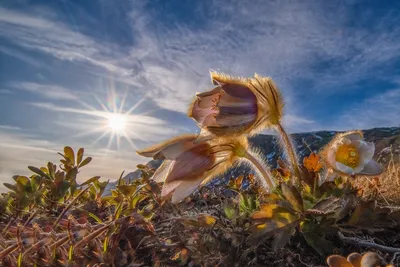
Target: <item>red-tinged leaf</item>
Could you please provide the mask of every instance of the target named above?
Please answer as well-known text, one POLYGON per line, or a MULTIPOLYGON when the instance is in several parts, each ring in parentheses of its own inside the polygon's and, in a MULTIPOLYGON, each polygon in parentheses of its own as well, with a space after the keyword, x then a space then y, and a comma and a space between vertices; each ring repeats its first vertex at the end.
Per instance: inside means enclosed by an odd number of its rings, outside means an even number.
POLYGON ((82 161, 84 153, 84 148, 80 148, 77 153, 77 157, 76 164, 79 165, 82 161))
POLYGON ((304 208, 303 207, 303 200, 300 193, 299 192, 294 186, 285 184, 286 183, 282 183, 281 185, 282 189, 282 192, 286 200, 289 201, 295 211, 302 212, 304 208))
POLYGON ((89 157, 85 158, 79 165, 79 169, 80 168, 90 163, 92 159, 91 157, 89 157))
POLYGON ((73 164, 75 163, 75 158, 74 151, 71 147, 67 146, 65 147, 64 148, 64 154, 67 159, 73 164))

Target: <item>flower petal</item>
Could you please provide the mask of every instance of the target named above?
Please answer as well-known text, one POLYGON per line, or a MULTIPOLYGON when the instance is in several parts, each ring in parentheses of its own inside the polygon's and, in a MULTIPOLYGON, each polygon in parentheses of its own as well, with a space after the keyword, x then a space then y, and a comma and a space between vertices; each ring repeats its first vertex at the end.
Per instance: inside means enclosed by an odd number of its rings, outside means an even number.
POLYGON ((232 126, 230 127, 238 126, 242 126, 244 127, 250 124, 255 121, 256 117, 256 114, 242 114, 240 115, 221 115, 217 116, 216 121, 216 123, 220 126, 232 126))
POLYGON ((382 166, 377 163, 376 161, 372 160, 363 168, 363 170, 359 172, 359 174, 364 175, 370 175, 372 176, 381 174, 383 171, 383 170, 382 166))
POLYGON ((165 160, 158 169, 157 169, 153 175, 152 179, 157 182, 164 182, 173 164, 173 161, 169 160, 165 160))
POLYGON ((353 265, 346 260, 347 259, 339 255, 332 255, 328 257, 326 261, 327 261, 327 264, 331 267, 353 267, 353 265))
POLYGON ((173 181, 171 182, 165 182, 162 188, 161 197, 165 197, 172 193, 183 181, 173 181))
POLYGON ((352 168, 345 165, 339 162, 336 162, 336 169, 343 173, 353 175, 355 173, 353 169, 352 168))
POLYGON ((370 162, 375 152, 375 147, 374 143, 367 142, 362 140, 357 140, 352 142, 352 143, 355 147, 359 156, 359 160, 358 164, 354 169, 355 172, 358 173, 363 169, 364 169, 364 166, 370 162))
POLYGON ((336 154, 337 148, 335 147, 330 148, 327 152, 327 155, 326 160, 329 165, 334 167, 335 169, 336 167, 336 154))
POLYGON ((195 141, 194 140, 194 144, 198 144, 204 142, 209 141, 215 138, 216 136, 216 135, 203 128, 200 131, 199 135, 195 141))
POLYGON ((361 262, 362 256, 358 253, 352 253, 348 255, 347 260, 349 262, 355 267, 361 267, 361 262))
POLYGON ((210 145, 207 143, 200 143, 189 150, 184 152, 180 156, 176 158, 167 178, 166 182, 177 180, 192 180, 204 175, 205 172, 212 168, 214 164, 215 160, 215 156, 212 154, 210 154, 210 145))
POLYGON ((376 253, 372 252, 368 252, 364 254, 363 255, 361 261, 361 266, 366 267, 370 267, 381 266, 381 259, 376 253))
POLYGON ((172 198, 171 202, 173 203, 177 203, 181 201, 183 199, 187 197, 193 193, 200 185, 203 180, 203 178, 202 177, 198 178, 198 179, 190 181, 180 181, 179 185, 176 188, 172 196, 172 198))
POLYGON ((348 134, 344 134, 343 138, 344 137, 352 141, 361 140, 363 139, 362 133, 357 131, 355 132, 349 132, 348 134))
POLYGON ((147 157, 152 157, 155 159, 170 159, 172 160, 178 157, 182 153, 195 145, 193 142, 197 137, 196 135, 183 135, 171 139, 167 141, 139 151, 137 151, 137 154, 147 157))

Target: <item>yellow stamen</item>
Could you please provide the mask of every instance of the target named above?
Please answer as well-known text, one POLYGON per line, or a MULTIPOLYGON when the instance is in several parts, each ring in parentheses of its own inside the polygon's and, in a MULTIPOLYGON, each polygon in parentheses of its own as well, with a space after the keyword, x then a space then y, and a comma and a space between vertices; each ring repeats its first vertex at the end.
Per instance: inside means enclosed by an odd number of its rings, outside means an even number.
POLYGON ((335 160, 349 167, 354 168, 358 165, 359 159, 359 155, 354 145, 350 144, 343 144, 338 147, 335 160))

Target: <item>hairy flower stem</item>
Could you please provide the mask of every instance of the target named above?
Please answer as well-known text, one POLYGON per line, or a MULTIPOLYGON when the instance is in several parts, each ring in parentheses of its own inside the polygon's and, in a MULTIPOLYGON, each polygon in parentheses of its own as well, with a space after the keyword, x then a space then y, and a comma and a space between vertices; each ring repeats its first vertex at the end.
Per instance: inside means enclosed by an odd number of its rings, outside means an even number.
POLYGON ((297 182, 300 187, 301 184, 301 179, 300 172, 297 160, 297 156, 295 150, 291 141, 287 133, 284 129, 280 123, 279 122, 276 126, 276 127, 281 136, 284 149, 285 149, 289 158, 289 160, 297 180, 296 182, 297 182))
POLYGON ((263 177, 265 181, 268 186, 268 189, 271 190, 275 187, 274 181, 273 181, 269 172, 267 172, 266 168, 252 155, 248 152, 246 151, 243 157, 244 158, 250 161, 257 169, 263 177))

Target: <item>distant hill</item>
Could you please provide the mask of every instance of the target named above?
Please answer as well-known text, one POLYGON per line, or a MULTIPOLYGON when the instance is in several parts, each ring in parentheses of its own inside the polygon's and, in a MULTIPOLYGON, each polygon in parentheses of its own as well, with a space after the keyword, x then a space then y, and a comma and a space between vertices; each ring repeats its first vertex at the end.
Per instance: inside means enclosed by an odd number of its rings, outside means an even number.
MULTIPOLYGON (((400 127, 392 127, 390 128, 376 128, 365 130, 363 130, 366 141, 375 142, 376 148, 376 158, 385 163, 389 160, 390 150, 395 154, 400 155, 400 127)), ((291 135, 293 142, 296 147, 300 160, 312 151, 318 151, 324 146, 339 132, 335 131, 315 131, 317 132, 299 133, 291 135)), ((252 147, 258 149, 270 166, 275 167, 278 158, 283 157, 281 149, 277 141, 278 136, 260 134, 249 139, 250 143, 252 147)), ((224 181, 232 177, 251 172, 249 168, 245 166, 238 166, 229 170, 222 176, 220 180, 224 181)), ((122 178, 126 181, 131 181, 140 177, 141 175, 141 170, 137 169, 122 178)), ((162 161, 158 160, 151 160, 146 165, 152 168, 157 168, 161 165, 162 161)), ((106 187, 105 195, 109 194, 111 189, 115 188, 117 182, 112 182, 106 187)))

